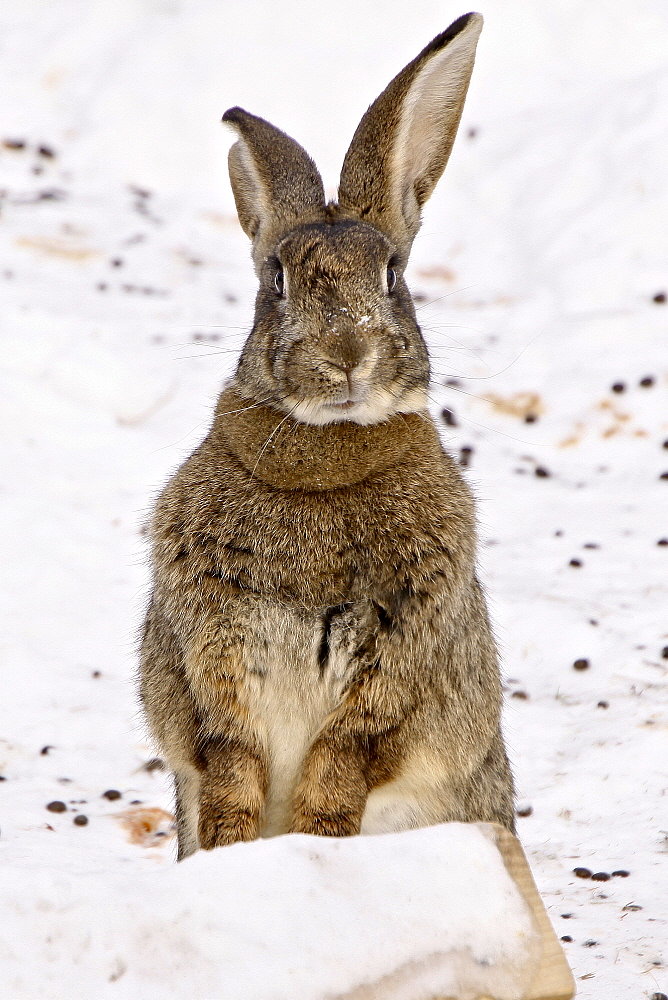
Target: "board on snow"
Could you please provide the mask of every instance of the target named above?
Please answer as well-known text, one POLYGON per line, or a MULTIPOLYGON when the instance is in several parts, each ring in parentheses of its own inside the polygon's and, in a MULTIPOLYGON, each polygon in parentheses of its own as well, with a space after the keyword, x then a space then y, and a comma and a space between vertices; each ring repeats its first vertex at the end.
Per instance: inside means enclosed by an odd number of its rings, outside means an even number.
MULTIPOLYGON (((552 926, 538 891, 522 847, 518 839, 498 824, 477 824, 482 832, 496 844, 506 869, 530 910, 540 942, 539 957, 528 979, 528 985, 519 1000, 571 1000, 575 995, 576 989, 574 980, 563 951, 552 926)), ((494 995, 480 995, 479 1000, 499 1000, 494 995)), ((443 1000, 458 1000, 458 998, 443 998, 443 1000)))

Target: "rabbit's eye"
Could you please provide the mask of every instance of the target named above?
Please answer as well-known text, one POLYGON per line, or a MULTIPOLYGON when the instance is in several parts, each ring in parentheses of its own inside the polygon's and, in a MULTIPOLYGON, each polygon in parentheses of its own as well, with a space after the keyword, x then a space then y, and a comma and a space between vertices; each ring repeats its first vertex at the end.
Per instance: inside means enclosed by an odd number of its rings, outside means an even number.
POLYGON ((274 279, 274 286, 277 293, 281 296, 283 296, 285 287, 284 274, 283 270, 279 269, 275 274, 274 279))
POLYGON ((387 288, 388 294, 392 293, 396 285, 397 278, 396 271, 391 267, 387 267, 387 288))

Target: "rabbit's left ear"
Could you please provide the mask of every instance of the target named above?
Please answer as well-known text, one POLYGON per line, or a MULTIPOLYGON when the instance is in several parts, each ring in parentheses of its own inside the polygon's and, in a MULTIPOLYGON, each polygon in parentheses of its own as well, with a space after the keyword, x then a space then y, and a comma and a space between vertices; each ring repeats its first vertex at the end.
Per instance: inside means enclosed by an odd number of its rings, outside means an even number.
POLYGON ((345 158, 339 186, 339 203, 344 211, 372 224, 388 235, 407 257, 420 224, 421 209, 445 168, 455 139, 473 67, 477 41, 484 23, 481 14, 471 13, 460 18, 428 45, 390 84, 371 106, 361 120, 345 158))
POLYGON ((236 107, 228 110, 221 119, 235 128, 238 138, 229 153, 229 172, 240 223, 253 245, 253 256, 257 268, 277 237, 297 223, 302 218, 308 218, 315 212, 321 212, 325 204, 322 180, 316 166, 303 148, 291 138, 265 120, 236 107))

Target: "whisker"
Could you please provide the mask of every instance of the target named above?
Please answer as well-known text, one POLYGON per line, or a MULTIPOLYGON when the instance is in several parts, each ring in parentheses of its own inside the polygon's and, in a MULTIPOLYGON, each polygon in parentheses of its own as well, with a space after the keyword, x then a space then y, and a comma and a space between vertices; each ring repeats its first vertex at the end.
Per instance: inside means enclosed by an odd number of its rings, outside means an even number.
POLYGON ((299 404, 297 402, 276 426, 270 434, 264 444, 258 456, 251 474, 251 479, 254 477, 259 463, 263 455, 270 443, 273 437, 295 410, 299 404))
POLYGON ((421 304, 416 307, 416 312, 417 312, 460 292, 463 292, 475 287, 475 285, 471 285, 455 289, 434 299, 421 304))
POLYGON ((235 414, 243 412, 266 404, 272 401, 272 397, 269 397, 266 399, 241 408, 230 411, 223 411, 220 416, 235 414))

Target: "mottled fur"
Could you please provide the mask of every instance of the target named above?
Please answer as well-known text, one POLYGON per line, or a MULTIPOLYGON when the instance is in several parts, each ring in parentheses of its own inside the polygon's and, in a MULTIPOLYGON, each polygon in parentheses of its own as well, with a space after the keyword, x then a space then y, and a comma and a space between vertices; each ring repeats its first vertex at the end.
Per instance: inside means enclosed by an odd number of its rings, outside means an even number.
POLYGON ((237 108, 225 115, 239 136, 230 156, 230 173, 242 225, 251 239, 260 284, 254 324, 233 379, 220 398, 207 438, 173 476, 158 500, 151 528, 154 585, 142 643, 141 695, 152 733, 175 776, 179 854, 287 831, 337 835, 398 830, 449 820, 498 821, 513 830, 513 788, 500 730, 501 693, 496 651, 476 574, 473 501, 455 465, 443 449, 425 406, 430 364, 402 272, 419 222, 419 209, 440 176, 452 146, 469 79, 481 18, 468 14, 430 44, 390 85, 364 117, 344 163, 339 205, 325 205, 319 174, 302 148, 272 126, 237 108))

